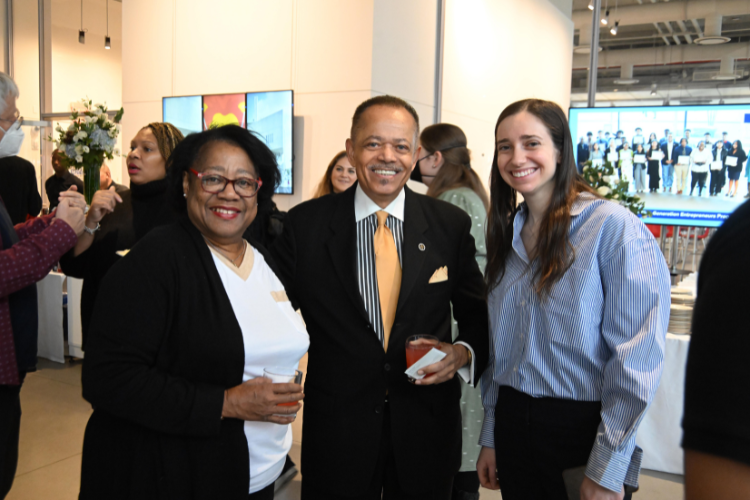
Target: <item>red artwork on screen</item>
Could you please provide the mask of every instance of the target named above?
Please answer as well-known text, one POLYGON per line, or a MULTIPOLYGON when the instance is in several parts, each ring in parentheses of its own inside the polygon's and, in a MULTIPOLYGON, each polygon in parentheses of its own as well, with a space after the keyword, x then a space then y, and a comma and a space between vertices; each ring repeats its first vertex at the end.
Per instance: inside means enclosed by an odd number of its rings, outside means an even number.
POLYGON ((228 94, 224 95, 212 95, 203 97, 203 130, 207 130, 211 126, 237 125, 243 127, 245 126, 245 94, 228 94))

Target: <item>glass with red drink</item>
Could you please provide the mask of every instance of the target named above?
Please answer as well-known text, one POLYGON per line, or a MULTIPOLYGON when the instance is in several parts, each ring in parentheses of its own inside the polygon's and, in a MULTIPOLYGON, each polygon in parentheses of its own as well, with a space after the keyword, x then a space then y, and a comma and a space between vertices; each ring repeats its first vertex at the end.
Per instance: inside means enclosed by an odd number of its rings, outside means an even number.
MULTIPOLYGON (((273 367, 269 368, 264 368, 263 376, 269 379, 274 383, 292 383, 301 384, 303 374, 300 370, 294 369, 290 369, 279 367, 273 367)), ((288 403, 281 403, 277 406, 295 406, 299 402, 290 402, 288 403)), ((292 415, 280 415, 283 416, 296 416, 296 414, 292 415)))
MULTIPOLYGON (((438 348, 440 342, 436 337, 429 335, 415 335, 409 337, 406 342, 405 351, 406 349, 406 365, 407 369, 410 367, 425 355, 433 348, 438 348)), ((413 382, 415 381, 409 377, 410 381, 413 382)))

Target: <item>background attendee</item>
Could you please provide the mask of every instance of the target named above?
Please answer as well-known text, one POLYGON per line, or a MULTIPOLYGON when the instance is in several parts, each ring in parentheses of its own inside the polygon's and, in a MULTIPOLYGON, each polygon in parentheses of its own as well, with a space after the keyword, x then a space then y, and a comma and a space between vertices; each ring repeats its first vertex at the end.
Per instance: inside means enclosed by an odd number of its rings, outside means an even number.
POLYGON ((733 145, 731 141, 729 141, 728 134, 727 132, 723 132, 722 135, 722 140, 724 147, 728 152, 732 150, 733 145))
POLYGON ((713 142, 711 136, 712 135, 708 132, 707 131, 704 135, 704 142, 706 146, 707 150, 709 147, 713 142))
POLYGON ((109 190, 114 191, 118 193, 122 193, 128 190, 126 186, 118 184, 112 180, 110 168, 105 164, 100 169, 100 189, 105 190, 109 190))
POLYGON ((577 169, 579 173, 582 173, 584 165, 589 158, 590 150, 588 144, 585 142, 584 137, 581 137, 578 144, 577 149, 577 157, 576 155, 577 163, 577 169))
MULTIPOLYGON (((470 152, 467 146, 467 139, 463 131, 455 125, 443 123, 426 127, 420 134, 421 157, 416 168, 420 169, 424 181, 429 187, 427 195, 450 203, 464 210, 470 217, 472 224, 470 232, 475 242, 477 263, 483 273, 486 263, 485 232, 486 215, 489 204, 486 191, 479 177, 471 167, 470 152)), ((454 477, 453 500, 475 500, 479 498, 479 481, 476 468, 476 462, 481 448, 475 438, 481 431, 481 420, 477 417, 483 413, 480 390, 468 384, 462 379, 461 385, 462 443, 462 458, 459 473, 454 477)), ((456 322, 452 321, 452 339, 455 341, 459 334, 456 322)))
POLYGON ((750 390, 750 368, 745 357, 750 348, 746 307, 750 298, 747 285, 750 280, 750 266, 746 263, 750 248, 750 203, 745 202, 729 217, 712 237, 702 258, 698 275, 698 293, 692 320, 692 331, 686 371, 682 445, 685 450, 685 499, 690 500, 750 500, 750 419, 750 399, 746 396, 750 390))
POLYGON ((609 131, 606 131, 605 133, 605 137, 604 137, 606 145, 608 148, 614 142, 612 137, 609 131))
POLYGON ((662 152, 657 141, 655 139, 650 143, 650 147, 647 152, 648 164, 649 187, 649 191, 653 193, 658 192, 660 184, 660 170, 661 160, 653 153, 662 152))
POLYGON ((742 146, 741 141, 737 140, 732 145, 732 149, 726 154, 725 161, 727 164, 727 173, 729 180, 729 184, 726 195, 732 197, 736 196, 739 183, 739 178, 742 171, 744 162, 748 159, 748 157, 742 146), (729 165, 730 161, 729 158, 736 158, 736 160, 731 160, 737 164, 735 166, 729 165))
POLYGON ((711 171, 709 191, 710 196, 716 196, 721 193, 722 188, 725 182, 726 170, 725 158, 728 153, 724 148, 723 141, 719 140, 714 144, 712 155, 712 162, 718 162, 722 165, 717 169, 713 164, 711 167, 711 171))
POLYGON ((678 195, 681 195, 687 186, 688 173, 690 166, 690 156, 692 152, 692 148, 687 143, 687 139, 682 138, 679 146, 676 147, 674 151, 675 163, 674 169, 675 187, 678 195))
POLYGON ((684 138, 686 141, 688 146, 690 146, 693 150, 695 146, 693 142, 693 139, 691 139, 691 131, 690 129, 686 129, 684 133, 684 138))
POLYGON ((81 318, 84 349, 87 342, 89 325, 100 283, 111 266, 122 258, 117 252, 130 249, 153 228, 176 221, 176 215, 167 202, 166 162, 174 148, 183 138, 182 133, 171 124, 154 122, 141 129, 132 140, 126 160, 130 177, 130 190, 120 194, 108 190, 95 192, 86 219, 87 232, 79 240, 75 248, 61 259, 61 266, 64 273, 84 280, 81 298, 81 318))
POLYGON ((710 164, 712 158, 711 151, 705 147, 705 143, 701 140, 698 144, 698 148, 691 153, 691 185, 690 194, 692 197, 696 182, 699 187, 698 196, 702 196, 702 191, 705 186, 710 164))
POLYGON ((603 150, 607 148, 608 144, 604 137, 604 132, 600 129, 597 133, 597 138, 596 142, 600 144, 600 148, 603 150))
POLYGON ((656 133, 653 132, 649 134, 648 144, 650 145, 651 144, 655 141, 656 141, 658 145, 659 142, 656 133))
POLYGON ((346 140, 348 158, 357 171, 357 187, 335 196, 326 196, 297 205, 288 213, 283 233, 271 249, 290 297, 300 305, 311 340, 305 391, 302 455, 302 499, 397 498, 450 500, 453 478, 458 471, 461 458, 460 384, 455 374, 474 384, 486 364, 488 347, 486 303, 483 298, 482 276, 475 259, 476 249, 471 234, 472 222, 463 210, 404 188, 418 159, 419 116, 411 105, 399 98, 383 95, 366 100, 354 112, 350 139, 346 140), (406 377, 406 338, 417 333, 435 335, 446 358, 421 370, 428 376, 411 384, 406 377), (451 307, 461 335, 451 343, 451 307))
POLYGON ((637 487, 642 451, 636 444, 637 429, 655 393, 663 365, 664 347, 670 308, 670 279, 667 265, 656 241, 641 221, 626 208, 597 196, 575 172, 569 127, 563 110, 552 102, 530 99, 511 104, 501 114, 496 125, 496 147, 491 176, 491 207, 488 222, 488 263, 486 275, 493 364, 483 374, 482 387, 485 414, 478 471, 484 487, 500 488, 504 500, 529 499, 562 500, 568 498, 562 472, 585 467, 580 498, 630 498, 623 485, 637 487), (515 201, 519 192, 525 201, 516 212, 515 201))
POLYGON ((635 183, 635 188, 637 193, 645 192, 646 164, 647 160, 645 151, 642 143, 638 143, 635 148, 633 158, 633 175, 635 183), (644 161, 638 161, 642 156, 644 161))
POLYGON ((313 198, 317 198, 332 193, 339 193, 345 191, 355 183, 356 179, 356 174, 355 170, 351 165, 346 155, 346 151, 341 151, 331 160, 323 177, 320 182, 313 198))
POLYGON ((246 129, 230 125, 191 135, 176 149, 170 161, 170 198, 182 216, 179 222, 153 231, 103 279, 83 368, 83 396, 95 406, 85 434, 81 476, 81 499, 170 498, 273 499, 273 488, 292 443, 291 423, 303 397, 301 385, 286 383, 276 384, 264 377, 264 368, 296 369, 310 342, 301 317, 295 313, 267 253, 252 246, 241 237, 260 209, 270 201, 280 177, 273 152, 246 129))
MULTIPOLYGON (((19 224, 26 221, 28 217, 35 217, 40 213, 42 206, 42 201, 39 193, 33 164, 23 158, 14 155, 0 158, 0 195, 14 225, 19 224)), ((0 121, 0 127, 4 123, 0 121)))
POLYGON ((75 185, 78 192, 82 194, 84 189, 82 180, 71 173, 67 167, 63 166, 60 155, 62 154, 59 150, 54 150, 51 156, 51 162, 54 174, 45 181, 45 189, 49 203, 49 210, 51 211, 56 207, 59 202, 59 196, 61 192, 68 191, 71 186, 75 185))
POLYGON ((677 157, 674 153, 677 146, 674 142, 671 134, 668 134, 666 142, 660 146, 663 154, 663 157, 661 161, 662 165, 662 178, 663 192, 671 192, 674 175, 674 164, 677 157))
MULTIPOLYGON (((75 245, 78 237, 83 231, 85 201, 80 193, 69 192, 59 206, 55 213, 14 226, 4 204, 0 204, 0 499, 5 498, 13 483, 17 464, 21 411, 20 392, 26 373, 36 368, 38 324, 36 283, 45 277, 63 254, 75 245)), ((7 75, 0 72, 0 158, 17 155, 21 144, 15 131, 20 123, 16 103, 19 93, 16 83, 7 75)))

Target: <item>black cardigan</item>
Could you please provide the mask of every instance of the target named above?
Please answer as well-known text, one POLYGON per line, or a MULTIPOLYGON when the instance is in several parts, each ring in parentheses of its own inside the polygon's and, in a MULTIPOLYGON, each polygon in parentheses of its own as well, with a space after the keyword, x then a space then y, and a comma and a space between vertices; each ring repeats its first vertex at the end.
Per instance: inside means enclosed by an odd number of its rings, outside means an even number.
MULTIPOLYGON (((80 499, 247 499, 249 484, 249 455, 242 420, 221 419, 224 390, 242 383, 244 367, 244 349, 242 333, 209 250, 198 230, 184 217, 178 223, 152 230, 124 259, 114 265, 102 283, 91 323, 91 334, 83 368, 83 396, 96 408, 88 423, 84 440, 80 499)), ((256 246, 277 275, 273 262, 265 250, 256 246)))
POLYGON ((95 239, 91 246, 77 257, 73 257, 73 250, 60 259, 61 267, 66 275, 84 279, 81 298, 81 319, 84 350, 87 346, 89 326, 101 281, 110 269, 121 257, 116 254, 117 251, 130 249, 153 228, 175 222, 178 217, 167 202, 167 180, 163 179, 142 185, 132 185, 131 190, 120 194, 123 201, 115 206, 115 210, 101 219, 101 229, 95 235, 95 239))

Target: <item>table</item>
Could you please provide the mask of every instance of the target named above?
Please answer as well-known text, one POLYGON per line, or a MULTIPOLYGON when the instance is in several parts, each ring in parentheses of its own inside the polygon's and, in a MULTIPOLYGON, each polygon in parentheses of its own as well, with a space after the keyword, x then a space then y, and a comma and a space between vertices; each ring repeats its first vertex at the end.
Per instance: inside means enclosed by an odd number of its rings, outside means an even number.
POLYGON ((683 414, 685 371, 690 340, 690 335, 677 335, 668 333, 666 339, 664 369, 660 384, 653 401, 640 425, 637 436, 637 443, 644 451, 642 468, 675 474, 684 474, 683 451, 680 445, 682 436, 681 422, 683 414))
POLYGON ((82 285, 82 280, 65 276, 61 273, 51 272, 44 279, 37 283, 38 309, 38 356, 60 363, 65 363, 65 351, 63 327, 63 292, 67 287, 68 303, 67 307, 68 315, 67 323, 68 329, 68 355, 79 358, 83 358, 81 321, 80 314, 80 301, 82 285))

